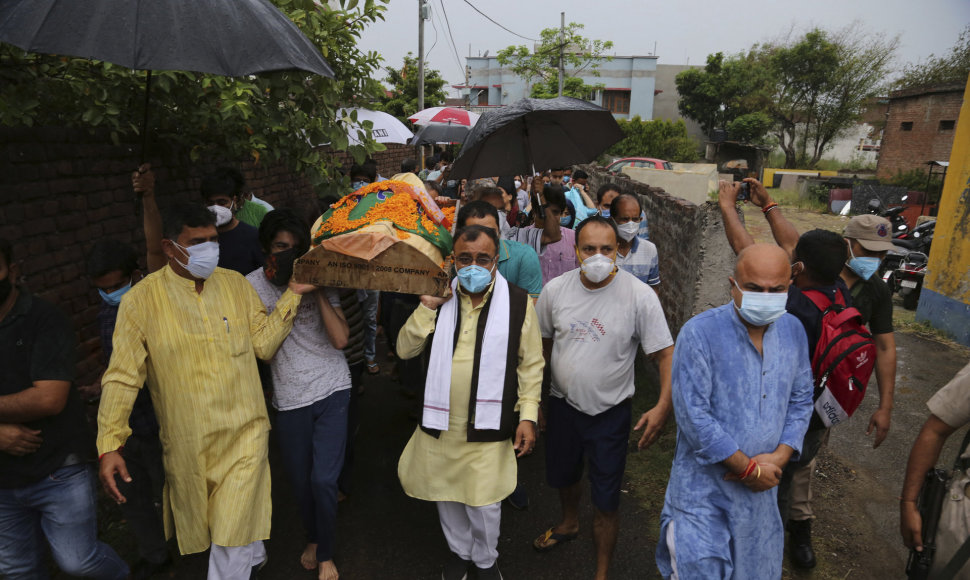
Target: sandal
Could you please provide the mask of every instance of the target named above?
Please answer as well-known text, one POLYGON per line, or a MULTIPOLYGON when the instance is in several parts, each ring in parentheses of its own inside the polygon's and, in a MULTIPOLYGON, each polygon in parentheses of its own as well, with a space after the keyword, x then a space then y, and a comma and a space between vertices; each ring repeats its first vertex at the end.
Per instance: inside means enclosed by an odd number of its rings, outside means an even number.
POLYGON ((367 370, 370 375, 375 375, 380 373, 380 368, 377 362, 373 360, 367 361, 367 370))
POLYGON ((533 541, 533 548, 538 552, 547 552, 552 550, 561 544, 571 541, 578 537, 578 531, 570 534, 562 534, 554 532, 552 526, 545 532, 533 541))

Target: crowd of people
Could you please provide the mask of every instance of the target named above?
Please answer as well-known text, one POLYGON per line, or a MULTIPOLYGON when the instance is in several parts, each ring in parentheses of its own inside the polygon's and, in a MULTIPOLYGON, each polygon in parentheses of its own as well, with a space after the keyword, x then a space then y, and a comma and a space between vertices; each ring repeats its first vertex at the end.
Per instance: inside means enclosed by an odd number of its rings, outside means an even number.
MULTIPOLYGON (((265 563, 271 516, 267 392, 282 463, 307 536, 298 559, 322 580, 339 578, 334 556, 337 504, 350 490, 358 401, 365 372, 377 374, 376 337, 381 326, 400 381, 418 403, 417 425, 400 458, 397 476, 406 495, 435 503, 450 557, 441 567, 443 580, 500 579, 498 542, 503 501, 522 509, 530 500, 518 481, 517 459, 533 453, 540 433, 545 439, 545 480, 560 494, 561 519, 535 537, 533 550, 547 553, 579 536, 584 470, 592 506, 597 579, 606 579, 617 540, 621 490, 631 431, 639 431, 639 448, 653 444, 672 413, 677 423, 676 449, 660 522, 656 564, 665 579, 780 578, 787 527, 791 564, 808 569, 817 562, 811 542, 811 483, 815 457, 829 433, 813 417, 813 356, 824 314, 810 296, 857 307, 875 342, 879 406, 868 422, 878 447, 890 429, 896 366, 891 295, 873 271, 890 246, 885 219, 867 215, 850 219, 843 235, 820 230, 798 233, 758 181, 750 178, 751 202, 761 208, 777 243, 756 244, 737 215, 739 183, 720 183, 719 202, 729 245, 738 253, 733 275, 723 281, 732 299, 687 321, 674 342, 658 297, 659 261, 640 199, 609 183, 590 193, 585 171, 556 169, 533 175, 459 181, 449 179, 450 156, 443 154, 421 169, 410 159, 394 179, 418 180, 434 197, 458 199, 450 295, 439 297, 311 287, 292 280, 294 260, 310 248, 310 227, 320 207, 275 208, 248 193, 240 172, 226 167, 203 178, 199 202, 157 208, 153 170, 145 164, 131 178, 142 199, 147 254, 144 269, 131 245, 106 238, 88 251, 87 276, 98 293, 103 372, 96 383, 75 388, 75 333, 61 310, 17 283, 21 267, 7 241, 0 246, 0 577, 43 578, 48 543, 56 565, 71 575, 102 579, 149 578, 171 565, 167 539, 175 536, 181 554, 209 551, 209 579, 254 578, 265 563), (94 459, 103 488, 122 508, 140 559, 132 568, 97 537, 94 459), (633 417, 634 369, 640 349, 659 370, 657 403, 639 417, 633 417), (82 399, 99 401, 96 449, 86 427, 82 399)), ((933 400, 924 445, 938 454, 943 439, 968 418, 965 372, 960 393, 933 400)), ((901 510, 908 545, 918 545, 920 521, 910 505, 919 489, 908 476, 901 510)), ((384 179, 369 161, 347 171, 354 190, 384 179)), ((918 477, 926 462, 912 459, 910 471, 918 477)))

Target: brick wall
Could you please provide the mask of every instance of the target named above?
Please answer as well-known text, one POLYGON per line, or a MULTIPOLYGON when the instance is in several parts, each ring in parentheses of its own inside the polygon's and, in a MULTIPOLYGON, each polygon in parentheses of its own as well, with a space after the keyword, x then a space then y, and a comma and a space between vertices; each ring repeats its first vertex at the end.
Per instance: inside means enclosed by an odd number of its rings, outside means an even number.
MULTIPOLYGON (((57 304, 71 316, 79 341, 79 381, 85 384, 93 379, 99 367, 100 344, 95 321, 100 299, 85 275, 85 254, 97 239, 111 237, 137 246, 144 267, 145 247, 140 215, 136 215, 134 197, 130 184, 130 173, 138 164, 138 145, 114 145, 105 136, 58 129, 0 129, 0 236, 14 243, 15 259, 24 260, 24 273, 30 290, 57 304)), ((281 165, 254 165, 250 159, 237 164, 247 179, 247 190, 277 206, 298 206, 316 198, 310 184, 281 165)), ((174 155, 150 158, 156 174, 158 204, 162 209, 176 201, 200 202, 199 189, 202 176, 215 168, 215 164, 193 163, 187 157, 174 155)), ((374 154, 384 176, 398 173, 402 158, 413 155, 413 148, 391 145, 387 151, 374 154)), ((345 159, 344 155, 335 152, 336 159, 345 159)))
POLYGON ((659 295, 671 332, 675 335, 689 318, 707 309, 724 304, 730 299, 727 277, 733 272, 735 257, 727 241, 718 206, 713 201, 698 205, 669 194, 660 189, 630 179, 625 176, 610 176, 595 166, 582 166, 589 175, 590 190, 594 192, 604 183, 611 182, 617 185, 622 192, 638 195, 649 223, 650 239, 657 246, 661 281, 659 295))
POLYGON ((914 170, 927 171, 926 162, 933 160, 945 161, 949 159, 956 129, 941 130, 940 121, 957 121, 962 103, 964 86, 929 89, 898 91, 891 94, 887 120, 877 166, 877 178, 891 178, 900 170, 904 172, 914 170), (903 130, 903 123, 911 123, 911 130, 903 130))

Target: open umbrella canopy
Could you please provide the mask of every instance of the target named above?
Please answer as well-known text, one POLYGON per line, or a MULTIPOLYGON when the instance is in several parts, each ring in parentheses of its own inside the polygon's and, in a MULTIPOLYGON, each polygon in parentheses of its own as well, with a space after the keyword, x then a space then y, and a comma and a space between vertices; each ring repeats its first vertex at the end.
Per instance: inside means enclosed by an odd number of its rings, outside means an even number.
POLYGON ((348 136, 351 144, 360 144, 357 134, 358 130, 363 130, 360 122, 367 121, 372 122, 372 136, 377 142, 388 143, 407 144, 414 135, 408 128, 395 117, 384 112, 360 108, 347 108, 338 110, 337 115, 338 119, 349 117, 352 111, 356 111, 357 123, 353 123, 349 118, 343 121, 347 129, 348 136))
POLYGON ((408 118, 408 120, 417 125, 446 124, 470 126, 474 126, 480 117, 478 113, 471 112, 466 110, 449 107, 431 107, 418 112, 408 118))
POLYGON ((415 146, 440 143, 462 143, 470 131, 469 127, 461 125, 434 124, 422 127, 414 136, 410 143, 415 146))
POLYGON ((332 78, 335 74, 318 49, 289 19, 267 0, 3 0, 0 4, 0 41, 9 43, 30 52, 66 55, 105 61, 132 69, 151 70, 182 70, 231 76, 238 76, 267 71, 298 69, 332 78))
POLYGON ((590 162, 612 145, 625 137, 610 111, 586 101, 569 97, 559 97, 552 99, 522 99, 508 106, 489 111, 484 114, 465 140, 461 151, 453 166, 451 176, 455 179, 531 173, 534 168, 545 169, 590 162))

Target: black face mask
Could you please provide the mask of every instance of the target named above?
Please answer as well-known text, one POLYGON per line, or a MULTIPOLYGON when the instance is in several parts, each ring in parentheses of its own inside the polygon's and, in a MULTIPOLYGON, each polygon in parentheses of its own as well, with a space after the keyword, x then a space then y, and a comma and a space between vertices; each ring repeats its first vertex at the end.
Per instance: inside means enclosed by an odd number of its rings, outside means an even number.
POLYGON ((264 269, 264 273, 269 281, 273 284, 279 286, 286 286, 292 277, 294 264, 295 261, 300 255, 296 247, 291 249, 268 255, 264 269))
POLYGON ((7 299, 11 293, 13 289, 13 285, 11 281, 9 273, 8 273, 7 277, 0 281, 0 304, 4 303, 7 299))

